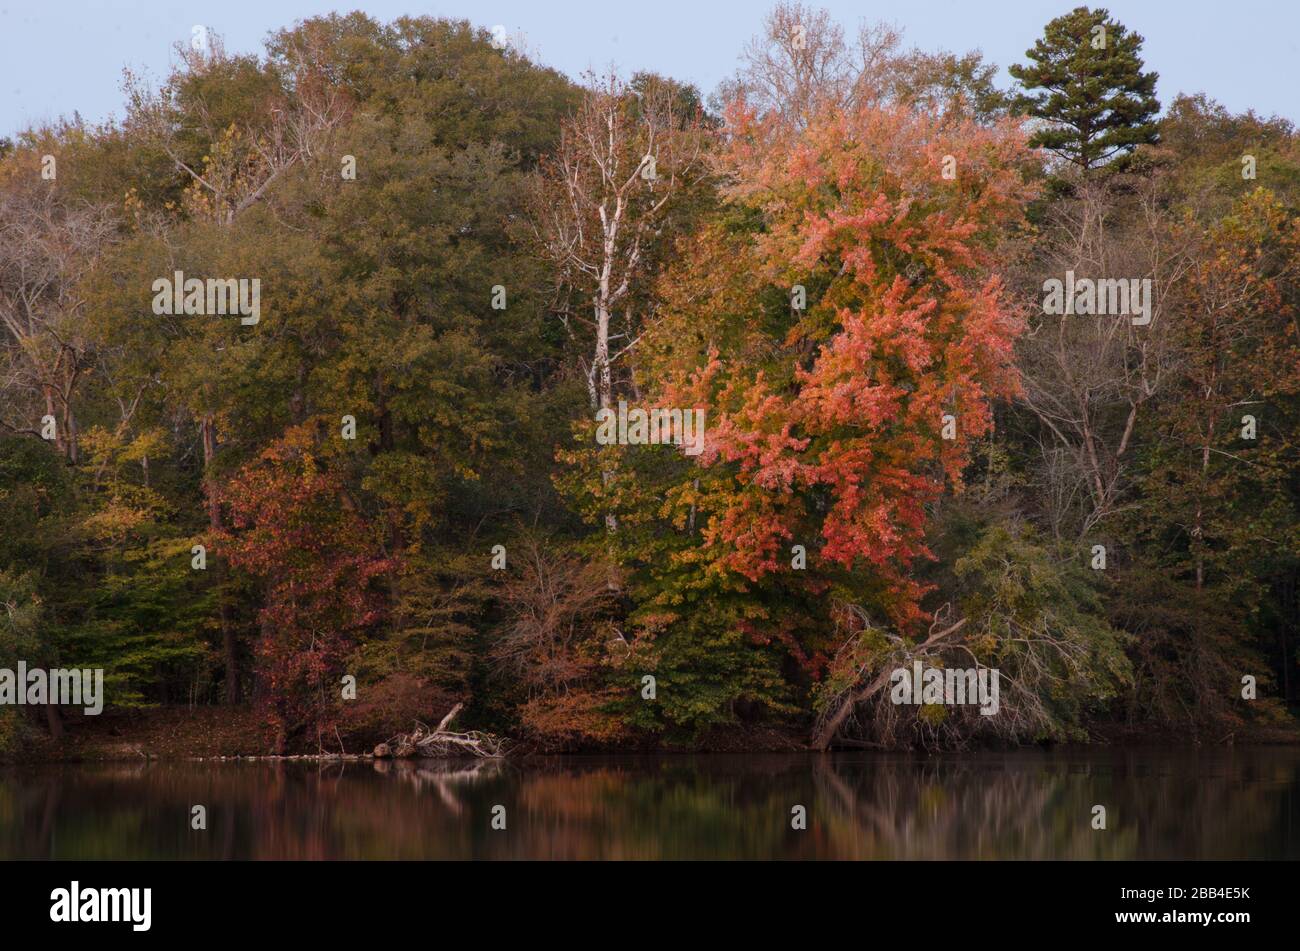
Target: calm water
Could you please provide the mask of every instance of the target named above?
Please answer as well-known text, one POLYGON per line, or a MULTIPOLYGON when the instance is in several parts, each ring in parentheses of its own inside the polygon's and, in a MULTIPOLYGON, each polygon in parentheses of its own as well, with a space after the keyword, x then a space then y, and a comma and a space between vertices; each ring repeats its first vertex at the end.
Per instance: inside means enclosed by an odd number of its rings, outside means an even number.
POLYGON ((780 858, 882 859, 1009 858, 1019 859, 1300 858, 1300 749, 1274 747, 1192 751, 1104 750, 1047 753, 1037 750, 928 757, 886 754, 535 758, 500 763, 349 763, 345 764, 165 763, 14 768, 0 771, 0 858, 330 859, 521 858, 537 859, 780 858), (190 830, 190 806, 207 806, 207 831, 190 830), (1092 805, 1107 806, 1107 830, 1091 829, 1092 805), (806 806, 807 830, 791 830, 791 807, 806 806), (507 830, 491 830, 492 809, 506 806, 507 830))

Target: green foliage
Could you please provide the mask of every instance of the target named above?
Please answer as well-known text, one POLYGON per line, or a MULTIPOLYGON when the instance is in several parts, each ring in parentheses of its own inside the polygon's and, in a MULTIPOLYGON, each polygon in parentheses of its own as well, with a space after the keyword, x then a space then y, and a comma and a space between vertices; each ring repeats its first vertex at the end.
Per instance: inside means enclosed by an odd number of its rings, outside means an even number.
POLYGON ((928 53, 917 50, 902 57, 896 65, 898 73, 893 92, 903 101, 914 104, 921 109, 935 111, 950 109, 959 114, 967 115, 982 123, 992 122, 1007 115, 1012 108, 1013 98, 996 86, 997 65, 985 60, 979 51, 959 55, 950 52, 928 53))
POLYGON ((1250 111, 1236 116, 1204 94, 1176 97, 1160 121, 1161 148, 1176 171, 1169 184, 1181 201, 1207 225, 1229 214, 1233 203, 1261 185, 1294 212, 1300 210, 1300 152, 1294 124, 1280 117, 1263 118, 1250 111))
POLYGON ((1107 621, 1096 582, 1076 558, 1057 556, 1039 539, 1031 526, 1006 520, 988 523, 978 532, 974 543, 953 565, 955 610, 969 621, 963 638, 985 665, 1000 668, 1010 706, 1022 705, 1008 715, 1023 714, 1034 739, 1085 738, 1087 724, 1132 678, 1129 661, 1124 652, 1126 636, 1107 621))
POLYGON ((1025 90, 1017 99, 1015 108, 1047 123, 1031 137, 1031 144, 1047 149, 1086 171, 1123 157, 1139 145, 1158 141, 1158 125, 1152 121, 1160 109, 1154 92, 1159 74, 1144 71, 1140 51, 1144 39, 1110 17, 1108 10, 1080 7, 1047 23, 1044 34, 1027 53, 1030 64, 1009 66, 1009 71, 1025 90))
MULTIPOLYGON (((31 573, 19 574, 13 568, 0 569, 0 667, 13 670, 20 660, 35 664, 46 654, 41 635, 44 607, 36 588, 35 577, 31 573)), ((17 706, 0 706, 0 757, 19 753, 26 742, 30 740, 33 732, 17 706)))

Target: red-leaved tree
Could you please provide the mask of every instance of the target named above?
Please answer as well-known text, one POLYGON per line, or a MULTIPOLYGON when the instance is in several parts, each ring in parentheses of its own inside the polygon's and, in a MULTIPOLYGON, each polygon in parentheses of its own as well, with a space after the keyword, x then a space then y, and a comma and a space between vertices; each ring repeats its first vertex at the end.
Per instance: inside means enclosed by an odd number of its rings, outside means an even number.
POLYGON ((890 108, 834 109, 814 121, 797 141, 768 149, 771 132, 739 103, 728 116, 733 200, 761 211, 764 230, 754 238, 749 266, 771 285, 809 287, 807 307, 789 327, 778 360, 729 360, 715 355, 674 398, 711 408, 704 464, 729 463, 736 469, 737 492, 706 532, 727 549, 727 565, 753 581, 784 566, 784 551, 815 528, 821 560, 847 568, 867 568, 885 583, 883 604, 894 622, 905 629, 921 619, 921 589, 908 572, 915 559, 924 556, 925 507, 950 483, 959 483, 973 443, 990 430, 992 401, 1018 390, 1011 346, 1022 325, 997 273, 993 236, 1018 222, 1030 191, 1016 167, 1025 157, 1023 140, 1012 126, 986 128, 890 108))
POLYGON ((294 736, 315 733, 320 748, 333 735, 343 661, 358 639, 382 619, 384 601, 374 581, 395 567, 394 560, 384 556, 376 530, 359 514, 341 476, 319 459, 309 426, 291 429, 231 479, 222 493, 231 526, 216 539, 220 551, 235 569, 249 575, 263 592, 254 652, 260 680, 258 694, 274 732, 277 752, 294 736))

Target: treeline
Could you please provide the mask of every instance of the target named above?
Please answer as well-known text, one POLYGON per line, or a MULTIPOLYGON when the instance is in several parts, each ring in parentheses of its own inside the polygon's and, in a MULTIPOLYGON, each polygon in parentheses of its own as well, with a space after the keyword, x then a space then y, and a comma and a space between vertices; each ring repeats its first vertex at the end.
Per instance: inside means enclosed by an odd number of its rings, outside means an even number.
MULTIPOLYGON (((1232 114, 1204 95, 1177 97, 1163 113, 1137 37, 1103 11, 1080 8, 1051 22, 1004 93, 981 55, 911 51, 886 27, 847 33, 822 12, 787 3, 773 10, 735 77, 710 97, 665 75, 590 76, 578 85, 466 21, 328 15, 273 34, 261 56, 228 54, 215 35, 180 49, 180 64, 161 85, 127 74, 125 119, 94 128, 78 120, 26 131, 0 147, 0 666, 104 667, 110 711, 162 704, 252 704, 266 723, 248 751, 356 748, 466 704, 463 720, 546 749, 705 743, 733 730, 780 730, 813 742, 897 746, 1082 739, 1115 724, 1212 741, 1290 724, 1300 644, 1300 138, 1287 120, 1232 114), (1000 709, 891 703, 889 672, 913 664, 999 670, 1000 709), (700 453, 626 426, 612 443, 598 427, 640 409, 677 422, 703 411, 700 453), (1070 302, 1046 306, 1054 279, 1070 302)), ((0 739, 7 750, 64 730, 70 709, 0 708, 0 739)))

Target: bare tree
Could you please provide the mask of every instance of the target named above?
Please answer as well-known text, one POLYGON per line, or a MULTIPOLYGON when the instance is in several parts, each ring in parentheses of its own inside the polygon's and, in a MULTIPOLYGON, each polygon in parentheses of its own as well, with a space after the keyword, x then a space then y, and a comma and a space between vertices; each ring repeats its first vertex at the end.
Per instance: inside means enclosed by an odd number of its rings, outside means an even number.
POLYGON ((495 667, 525 685, 530 695, 563 692, 567 687, 592 673, 593 659, 584 656, 581 648, 602 624, 602 616, 608 613, 614 600, 606 583, 607 570, 598 564, 577 559, 528 532, 512 546, 516 563, 522 566, 521 573, 506 580, 499 595, 506 620, 501 636, 491 649, 495 667))
POLYGON ((1024 389, 1023 401, 1043 426, 1040 472, 1047 483, 1044 493, 1054 507, 1048 515, 1056 537, 1084 537, 1121 508, 1133 439, 1140 413, 1151 405, 1171 374, 1176 361, 1167 305, 1191 264, 1187 249, 1160 203, 1157 180, 1138 183, 1136 194, 1118 194, 1111 183, 1078 182, 1073 198, 1057 202, 1021 273, 1036 316, 1018 346, 1024 389), (1136 325, 1131 314, 1044 314, 1039 295, 1045 279, 1063 280, 1068 270, 1086 279, 1151 280, 1150 322, 1136 325))
POLYGON ((684 114, 682 98, 671 83, 655 80, 636 90, 611 71, 600 78, 589 74, 584 96, 575 114, 564 124, 556 155, 541 168, 533 198, 533 227, 545 253, 557 269, 564 299, 590 303, 557 307, 557 314, 572 338, 591 348, 582 357, 592 411, 612 406, 615 366, 640 342, 645 318, 625 311, 621 330, 613 325, 619 309, 627 307, 648 277, 649 246, 660 234, 674 201, 707 173, 704 153, 707 131, 700 115, 684 114))
POLYGON ((55 443, 71 463, 78 462, 78 425, 73 404, 77 386, 91 365, 90 345, 81 325, 85 299, 82 295, 82 280, 103 248, 114 238, 115 219, 106 207, 67 198, 53 182, 42 180, 34 161, 27 167, 14 167, 12 176, 0 189, 0 346, 3 352, 0 379, 7 397, 0 424, 10 431, 41 434, 36 420, 30 418, 33 404, 57 421, 55 443))
POLYGON ((778 126, 790 130, 801 130, 821 110, 829 106, 846 109, 878 101, 886 96, 890 85, 889 78, 901 39, 899 31, 885 24, 861 24, 853 41, 846 39, 844 31, 824 9, 815 9, 796 2, 781 2, 765 18, 763 32, 749 43, 742 56, 742 67, 735 79, 723 86, 723 99, 743 98, 747 105, 760 113, 779 118, 778 126))
MULTIPOLYGON (((680 88, 654 77, 636 90, 612 70, 602 78, 590 75, 578 111, 563 125, 558 151, 540 170, 533 196, 533 224, 542 249, 556 268, 560 291, 556 312, 571 338, 587 351, 580 357, 593 412, 613 406, 616 368, 638 344, 649 321, 645 313, 638 314, 633 305, 649 283, 652 243, 660 238, 675 201, 708 173, 704 152, 708 133, 700 113, 688 114, 680 88), (613 321, 621 308, 623 324, 616 329, 613 321), (575 298, 590 304, 568 305, 575 298)), ((613 512, 605 514, 606 531, 618 529, 613 512)), ((614 476, 606 470, 601 477, 607 486, 614 476)))

